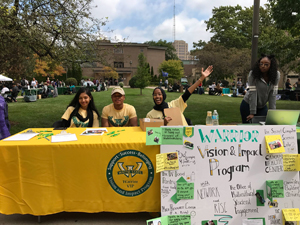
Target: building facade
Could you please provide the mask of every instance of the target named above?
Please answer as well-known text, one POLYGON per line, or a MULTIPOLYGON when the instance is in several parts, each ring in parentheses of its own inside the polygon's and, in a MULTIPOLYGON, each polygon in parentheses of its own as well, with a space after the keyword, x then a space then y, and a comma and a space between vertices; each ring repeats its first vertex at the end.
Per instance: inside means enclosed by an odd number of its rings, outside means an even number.
MULTIPOLYGON (((106 65, 112 66, 119 75, 118 82, 122 81, 125 86, 129 85, 129 81, 134 75, 137 71, 138 63, 138 55, 142 52, 145 56, 150 66, 150 68, 153 67, 154 75, 158 74, 158 70, 159 66, 165 59, 165 54, 166 48, 164 47, 149 46, 148 44, 134 43, 112 43, 109 41, 100 41, 98 47, 99 51, 103 52, 103 59, 106 65)), ((106 78, 103 77, 104 68, 104 64, 99 62, 95 63, 85 63, 82 67, 82 75, 86 77, 105 80, 106 78)), ((116 80, 110 78, 110 84, 115 84, 116 80)))
POLYGON ((182 60, 192 60, 193 58, 190 54, 188 50, 188 43, 184 42, 186 41, 180 40, 175 40, 173 43, 174 48, 176 49, 176 53, 179 59, 182 60))

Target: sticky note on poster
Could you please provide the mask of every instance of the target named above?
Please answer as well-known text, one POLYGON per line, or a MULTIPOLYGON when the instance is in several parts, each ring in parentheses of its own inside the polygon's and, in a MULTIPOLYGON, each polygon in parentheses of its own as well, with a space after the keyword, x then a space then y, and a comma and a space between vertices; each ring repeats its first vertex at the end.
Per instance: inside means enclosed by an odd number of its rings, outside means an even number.
POLYGON ((194 199, 194 183, 184 182, 178 182, 177 180, 177 198, 180 199, 194 199))
POLYGON ((282 135, 267 135, 266 137, 265 135, 266 146, 267 150, 266 148, 267 153, 281 153, 285 152, 284 146, 283 143, 281 136, 282 135))
MULTIPOLYGON (((171 198, 172 201, 176 204, 178 204, 176 203, 180 201, 180 200, 177 195, 177 191, 171 198)), ((181 183, 187 183, 187 181, 182 177, 180 177, 176 182, 176 184, 181 183)))
POLYGON ((259 220, 257 221, 262 222, 262 225, 266 225, 265 218, 248 218, 248 220, 259 220))
POLYGON ((243 225, 264 225, 264 223, 263 219, 243 219, 242 224, 243 225))
POLYGON ((162 171, 169 170, 178 170, 179 168, 178 156, 177 152, 170 152, 168 153, 157 154, 156 157, 156 173, 158 173, 162 171))
POLYGON ((162 141, 162 131, 160 127, 147 127, 146 130, 146 145, 161 145, 162 141))
POLYGON ((162 127, 162 145, 182 145, 183 143, 183 128, 181 127, 162 127))
POLYGON ((300 221, 300 213, 299 208, 289 208, 287 209, 282 209, 283 217, 283 223, 284 225, 286 221, 300 221))
POLYGON ((182 225, 191 225, 191 216, 189 215, 169 215, 167 216, 161 217, 149 220, 147 220, 147 225, 182 225))
POLYGON ((283 165, 284 171, 300 171, 300 155, 298 154, 283 154, 283 165))
POLYGON ((272 202, 273 200, 273 198, 284 198, 284 193, 283 180, 270 180, 266 181, 266 190, 268 199, 272 202))

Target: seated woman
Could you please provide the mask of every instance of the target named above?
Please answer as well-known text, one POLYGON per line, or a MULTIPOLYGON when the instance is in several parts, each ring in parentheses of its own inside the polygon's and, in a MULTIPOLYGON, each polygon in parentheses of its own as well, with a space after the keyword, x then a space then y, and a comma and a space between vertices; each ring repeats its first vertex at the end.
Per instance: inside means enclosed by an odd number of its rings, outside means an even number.
POLYGON ((78 91, 65 112, 62 117, 63 120, 62 125, 64 127, 99 127, 99 114, 95 106, 94 102, 93 97, 89 89, 83 87, 78 90, 78 91))
POLYGON ((219 82, 215 88, 216 93, 217 95, 221 95, 223 90, 223 89, 220 84, 219 82))
POLYGON ((187 106, 186 102, 190 96, 203 80, 210 75, 213 70, 213 66, 209 66, 204 72, 202 67, 202 76, 190 87, 185 91, 185 93, 178 98, 168 103, 165 102, 166 98, 166 94, 164 90, 160 87, 156 87, 153 92, 153 100, 155 104, 153 108, 150 112, 147 113, 146 117, 149 118, 160 119, 164 119, 164 125, 166 125, 173 119, 170 117, 165 116, 164 111, 165 108, 170 108, 177 107, 180 109, 181 113, 182 124, 186 126, 188 125, 185 118, 183 114, 184 111, 187 106))

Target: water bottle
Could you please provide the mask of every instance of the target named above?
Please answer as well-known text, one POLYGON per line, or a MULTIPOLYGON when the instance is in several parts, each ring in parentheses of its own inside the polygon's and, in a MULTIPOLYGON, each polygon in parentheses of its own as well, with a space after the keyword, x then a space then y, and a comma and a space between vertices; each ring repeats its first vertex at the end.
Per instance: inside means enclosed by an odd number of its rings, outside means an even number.
POLYGON ((211 126, 213 125, 212 118, 212 112, 211 111, 207 111, 206 124, 206 125, 211 126))
POLYGON ((215 125, 219 125, 219 118, 217 110, 214 110, 212 118, 212 125, 217 126, 215 125))

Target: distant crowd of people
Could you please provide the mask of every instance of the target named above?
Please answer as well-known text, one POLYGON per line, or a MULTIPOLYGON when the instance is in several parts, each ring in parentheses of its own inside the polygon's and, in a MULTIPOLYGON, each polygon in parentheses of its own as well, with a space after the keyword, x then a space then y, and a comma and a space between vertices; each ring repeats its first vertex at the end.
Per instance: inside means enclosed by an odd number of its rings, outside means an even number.
MULTIPOLYGON (((0 81, 0 91, 6 102, 17 102, 17 97, 20 91, 22 97, 26 90, 35 89, 40 88, 38 94, 40 94, 42 98, 46 98, 50 96, 57 97, 57 87, 68 87, 69 89, 63 93, 66 94, 76 93, 75 85, 66 85, 64 81, 56 79, 57 80, 50 80, 50 77, 47 77, 45 81, 39 82, 33 77, 31 81, 30 81, 23 77, 20 82, 15 83, 14 81, 6 82, 0 81)), ((102 79, 95 79, 92 81, 89 79, 81 79, 79 86, 87 87, 96 86, 96 91, 102 91, 107 90, 110 85, 110 81, 108 80, 102 81, 102 79)))

